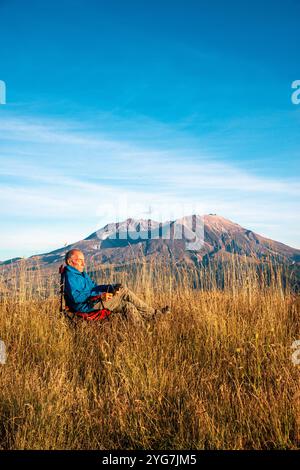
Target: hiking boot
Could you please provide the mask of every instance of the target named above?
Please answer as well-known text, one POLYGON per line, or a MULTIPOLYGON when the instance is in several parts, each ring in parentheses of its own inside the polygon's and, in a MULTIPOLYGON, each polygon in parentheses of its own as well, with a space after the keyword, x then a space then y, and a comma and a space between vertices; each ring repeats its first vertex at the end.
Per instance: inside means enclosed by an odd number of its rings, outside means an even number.
POLYGON ((169 306, 167 305, 165 306, 161 309, 161 312, 164 314, 170 313, 171 311, 169 306))
POLYGON ((170 307, 168 306, 166 306, 160 309, 155 309, 155 315, 160 314, 165 314, 170 313, 170 307))
POLYGON ((171 309, 170 309, 169 305, 167 305, 159 310, 157 310, 157 313, 162 313, 164 315, 167 313, 171 313, 171 309))

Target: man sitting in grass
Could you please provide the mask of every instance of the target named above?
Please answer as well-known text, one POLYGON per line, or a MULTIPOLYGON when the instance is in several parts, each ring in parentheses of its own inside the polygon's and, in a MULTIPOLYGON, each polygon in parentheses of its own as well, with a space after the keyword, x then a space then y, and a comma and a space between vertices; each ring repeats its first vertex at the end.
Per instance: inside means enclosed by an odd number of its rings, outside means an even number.
POLYGON ((143 319, 152 319, 158 314, 163 314, 171 311, 167 305, 160 310, 156 309, 149 306, 125 286, 120 285, 114 293, 102 292, 104 286, 98 286, 89 276, 85 271, 85 259, 83 253, 77 249, 73 249, 68 251, 65 257, 66 266, 65 271, 65 296, 68 307, 74 312, 80 312, 87 313, 102 309, 101 303, 92 303, 89 298, 100 295, 105 307, 114 313, 120 313, 137 324, 143 323, 143 319))

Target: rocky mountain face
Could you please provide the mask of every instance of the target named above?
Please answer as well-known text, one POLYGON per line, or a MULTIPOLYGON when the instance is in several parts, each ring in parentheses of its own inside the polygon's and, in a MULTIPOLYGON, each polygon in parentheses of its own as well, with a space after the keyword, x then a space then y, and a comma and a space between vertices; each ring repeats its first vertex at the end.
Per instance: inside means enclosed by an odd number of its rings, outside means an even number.
MULTIPOLYGON (((147 260, 174 261, 181 264, 207 263, 211 260, 225 260, 230 258, 233 254, 245 261, 258 262, 269 259, 284 263, 293 264, 300 262, 300 250, 288 246, 282 243, 265 238, 233 222, 215 214, 200 216, 191 216, 161 223, 148 219, 128 219, 122 222, 109 224, 82 240, 70 245, 45 254, 36 255, 26 259, 26 265, 53 268, 62 263, 66 252, 71 249, 77 248, 83 251, 88 259, 94 263, 119 265, 126 264, 142 259, 147 260)), ((20 257, 0 263, 1 271, 7 267, 20 262, 20 257)))

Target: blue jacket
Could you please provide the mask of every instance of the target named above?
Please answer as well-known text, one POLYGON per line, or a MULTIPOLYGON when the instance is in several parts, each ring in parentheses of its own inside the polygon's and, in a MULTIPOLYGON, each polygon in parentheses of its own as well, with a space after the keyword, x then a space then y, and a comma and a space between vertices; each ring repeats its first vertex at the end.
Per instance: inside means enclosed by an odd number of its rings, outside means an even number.
POLYGON ((100 288, 96 284, 89 276, 86 272, 82 272, 82 273, 75 268, 70 265, 66 266, 64 273, 65 277, 64 287, 65 285, 64 296, 65 294, 66 303, 71 310, 77 312, 90 312, 94 310, 92 306, 88 301, 91 296, 100 295, 101 293, 100 288))

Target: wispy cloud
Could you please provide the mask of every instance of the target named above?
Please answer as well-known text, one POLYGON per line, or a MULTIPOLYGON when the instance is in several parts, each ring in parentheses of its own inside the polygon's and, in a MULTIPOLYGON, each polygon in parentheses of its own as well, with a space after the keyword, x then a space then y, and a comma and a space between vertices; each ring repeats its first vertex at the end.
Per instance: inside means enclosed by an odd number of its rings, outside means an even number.
MULTIPOLYGON (((184 215, 182 211, 195 208, 199 213, 216 212, 246 225, 265 222, 270 228, 270 237, 276 238, 279 217, 287 227, 295 222, 299 204, 300 184, 295 178, 273 178, 259 176, 195 146, 187 137, 185 147, 180 136, 180 146, 176 149, 173 141, 170 147, 161 148, 148 137, 147 142, 143 145, 98 131, 78 122, 39 119, 5 116, 0 118, 0 167, 1 197, 0 216, 5 224, 5 218, 28 216, 36 222, 49 219, 48 239, 57 239, 51 226, 53 219, 64 228, 66 223, 73 228, 80 224, 87 230, 112 221, 116 215, 142 217, 152 205, 152 217, 167 219, 184 215)), ((16 246, 16 252, 22 245, 22 239, 16 246)), ((151 130, 145 128, 145 133, 151 134, 151 130)), ((7 242, 2 239, 2 247, 7 242)), ((293 238, 290 243, 296 244, 293 238)), ((285 240, 289 241, 288 234, 285 240)))
POLYGON ((245 192, 280 193, 299 195, 300 191, 300 183, 293 178, 279 178, 259 177, 227 162, 221 161, 216 156, 198 151, 183 150, 148 148, 139 147, 133 143, 109 139, 101 133, 96 134, 88 132, 84 127, 75 123, 72 128, 71 123, 48 121, 44 124, 26 123, 22 119, 0 120, 0 130, 3 140, 10 141, 4 148, 12 153, 18 154, 21 143, 38 144, 33 146, 18 159, 2 153, 1 158, 3 162, 0 174, 27 177, 46 182, 55 177, 56 184, 71 185, 76 184, 91 189, 91 184, 83 181, 83 178, 93 178, 100 181, 109 180, 126 180, 131 184, 139 178, 143 178, 144 183, 158 183, 163 185, 162 189, 180 184, 180 189, 193 188, 234 190, 245 192), (65 170, 78 176, 72 179, 61 173, 65 170), (40 170, 33 173, 33 169, 40 170), (55 161, 55 170, 52 166, 55 161))

